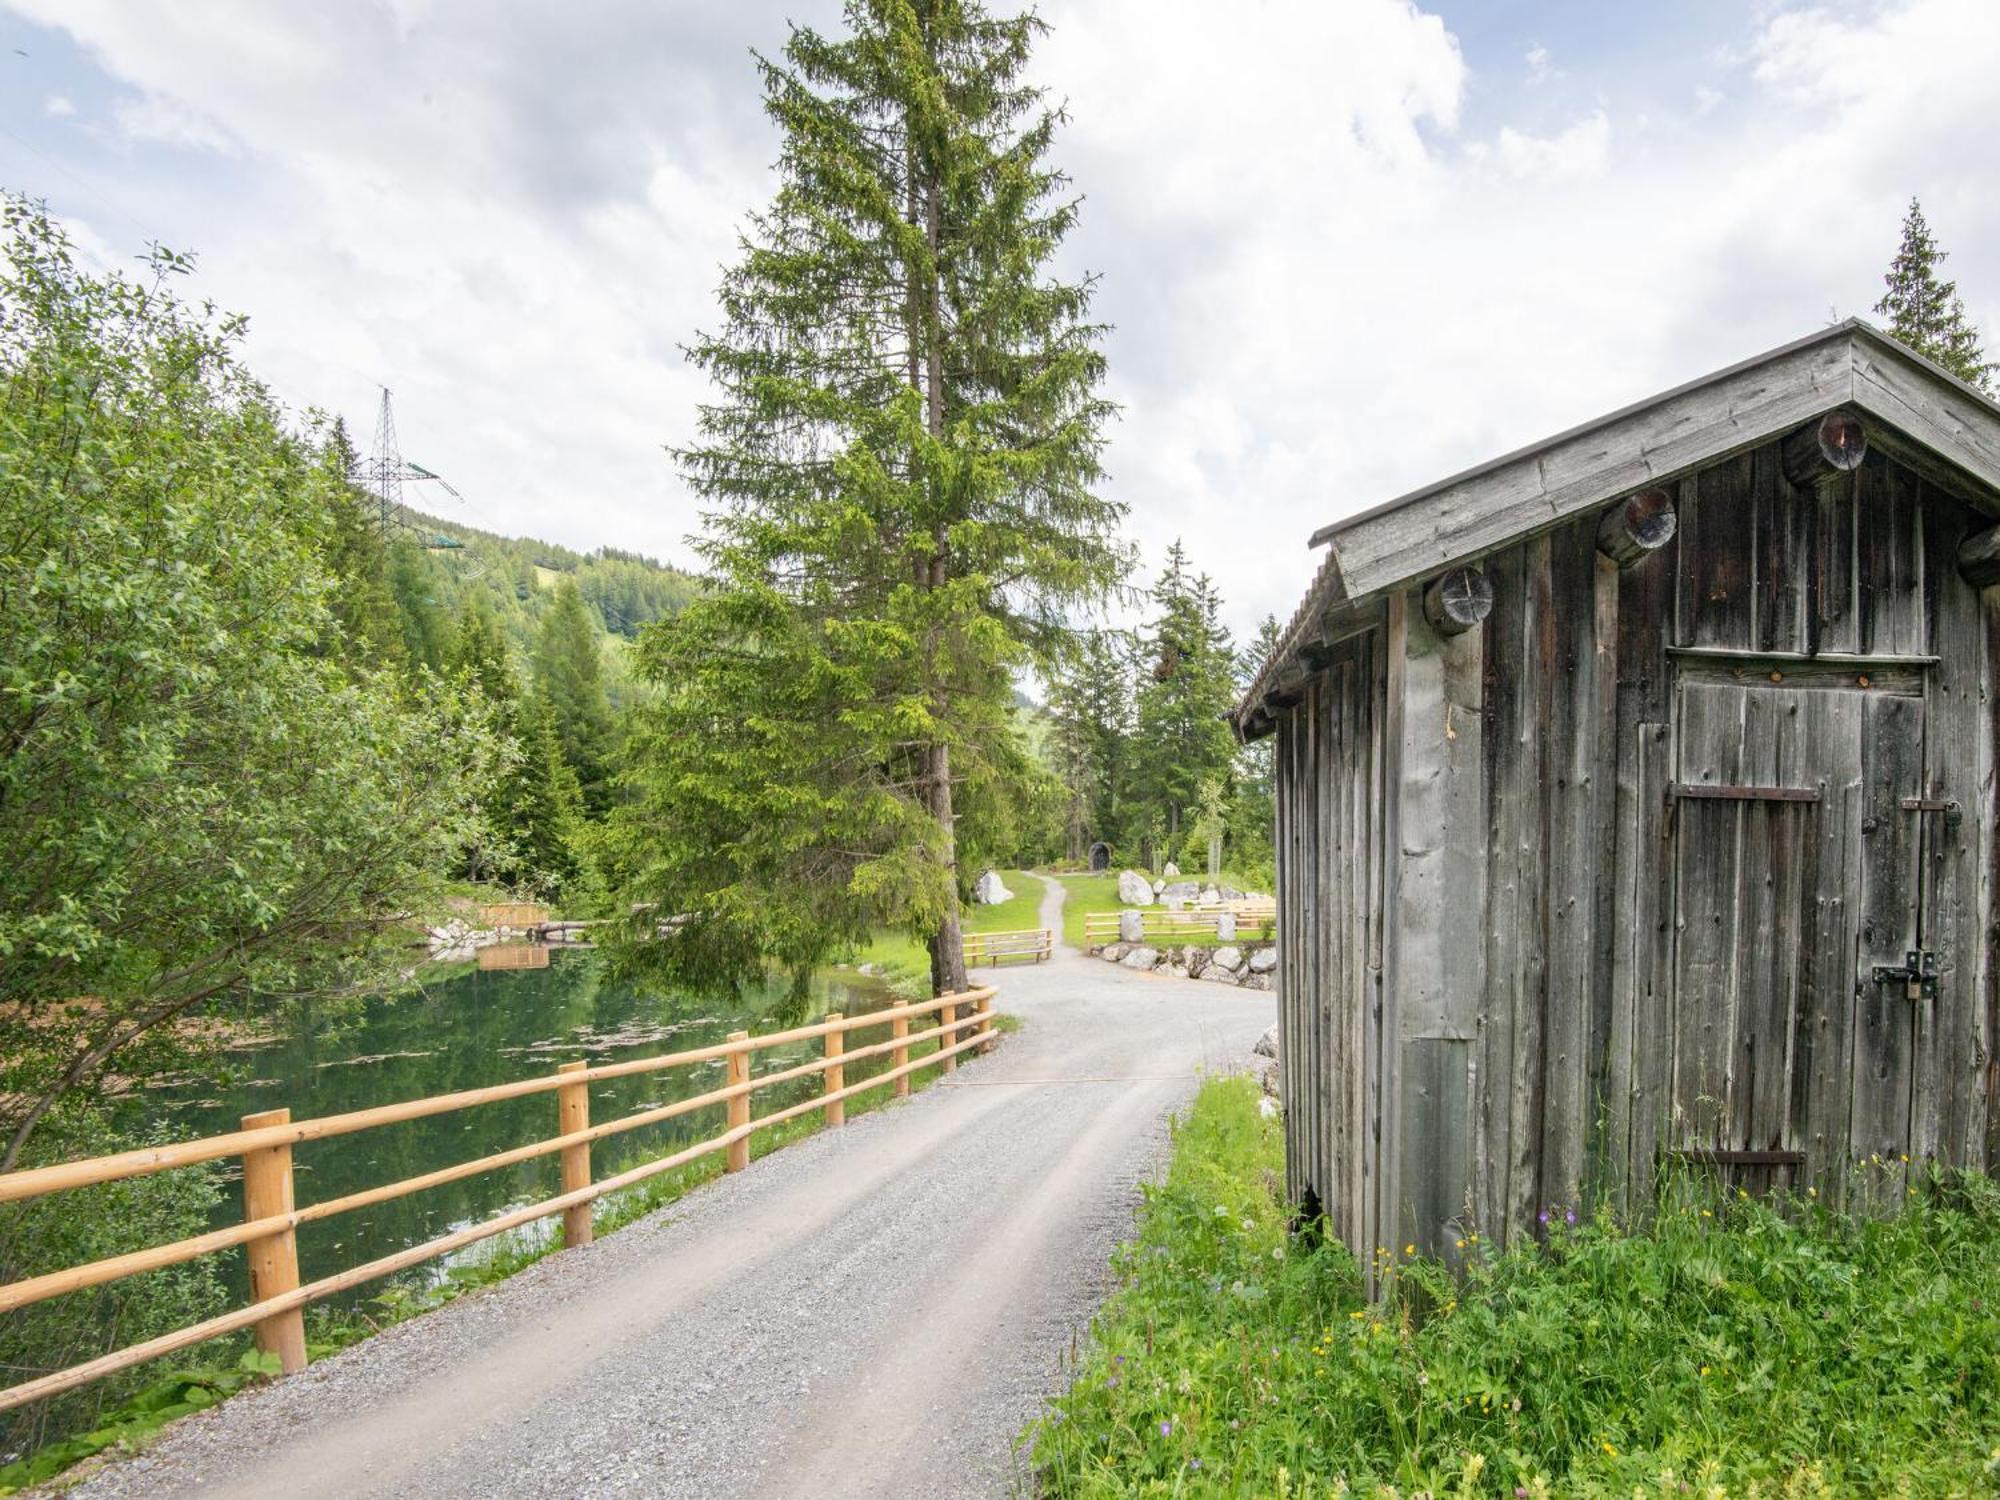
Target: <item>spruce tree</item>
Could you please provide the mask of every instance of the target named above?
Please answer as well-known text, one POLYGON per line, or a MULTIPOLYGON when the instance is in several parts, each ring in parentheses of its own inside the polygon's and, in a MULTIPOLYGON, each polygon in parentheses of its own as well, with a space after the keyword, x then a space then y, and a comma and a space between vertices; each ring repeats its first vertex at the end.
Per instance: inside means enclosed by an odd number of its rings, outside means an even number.
POLYGON ((1137 694, 1137 738, 1135 753, 1141 795, 1147 805, 1147 833, 1164 839, 1167 858, 1179 855, 1184 831, 1206 785, 1226 783, 1232 757, 1232 739, 1224 717, 1232 702, 1233 649, 1220 619, 1220 600, 1209 578, 1190 572, 1181 542, 1173 542, 1151 595, 1156 611, 1145 641, 1152 668, 1141 677, 1137 694))
POLYGON ((1048 709, 1052 722, 1047 751, 1066 790, 1066 837, 1070 858, 1081 860, 1092 841, 1117 846, 1125 837, 1124 819, 1131 766, 1135 645, 1127 631, 1099 630, 1085 633, 1051 679, 1048 709))
POLYGON ((783 134, 776 198, 750 225, 721 292, 722 325, 690 351, 718 389, 680 463, 712 507, 701 542, 710 588, 680 615, 647 631, 640 660, 661 695, 640 726, 628 786, 635 799, 610 844, 633 896, 688 918, 656 958, 689 974, 744 973, 765 959, 810 964, 883 922, 925 933, 938 991, 962 987, 954 787, 1006 773, 1014 672, 1060 646, 1066 612, 1115 586, 1129 561, 1115 533, 1123 509, 1094 494, 1106 404, 1090 284, 1060 281, 1048 268, 1078 209, 1046 157, 1060 116, 1023 77, 1040 21, 991 15, 977 0, 849 0, 844 36, 793 28, 781 59, 759 59, 767 110, 783 134))
POLYGON ((610 766, 614 727, 601 656, 602 627, 573 579, 566 578, 558 587, 552 605, 537 629, 532 660, 535 696, 550 709, 564 754, 581 785, 584 807, 591 816, 602 816, 610 801, 610 766))
POLYGON ((1900 247, 1885 278, 1886 292, 1873 310, 1887 320, 1890 334, 1982 391, 1990 391, 1990 379, 1996 366, 1985 359, 1977 330, 1968 319, 1954 282, 1941 279, 1937 269, 1947 256, 1934 239, 1917 200, 1913 198, 1903 224, 1900 247))

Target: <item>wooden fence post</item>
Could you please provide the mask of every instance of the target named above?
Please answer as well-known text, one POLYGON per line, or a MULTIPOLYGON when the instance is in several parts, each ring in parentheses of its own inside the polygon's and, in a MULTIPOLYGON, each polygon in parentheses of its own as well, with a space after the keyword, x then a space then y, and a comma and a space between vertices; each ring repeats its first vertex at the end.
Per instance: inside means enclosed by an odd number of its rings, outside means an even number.
MULTIPOLYGON (((834 1030, 824 1036, 825 1054, 829 1064, 824 1073, 824 1091, 828 1094, 838 1093, 844 1086, 844 1065, 839 1061, 844 1051, 844 1031, 834 1030)), ((845 1110, 845 1099, 835 1099, 824 1106, 825 1124, 830 1127, 844 1126, 845 1110)), ((844 1013, 828 1013, 824 1019, 828 1022, 838 1023, 844 1020, 844 1013)))
MULTIPOLYGON (((290 1143, 248 1151, 242 1157, 245 1218, 247 1222, 294 1211, 295 1202, 290 1143)), ((246 1243, 252 1301, 262 1301, 297 1289, 300 1283, 295 1230, 290 1229, 246 1243)), ((255 1325, 255 1342, 261 1351, 278 1354, 283 1374, 302 1372, 307 1363, 302 1309, 294 1308, 255 1325)), ((290 1123, 288 1107, 243 1115, 241 1128, 248 1130, 290 1123)))
MULTIPOLYGON (((891 1069, 901 1069, 909 1062, 907 1039, 909 1032, 909 1019, 907 1007, 899 1004, 892 1013, 891 1024, 892 1039, 901 1044, 893 1049, 891 1055, 891 1069)), ((893 1080, 893 1097, 908 1098, 910 1093, 910 1076, 903 1072, 893 1080)))
MULTIPOLYGON (((937 1013, 940 1025, 948 1025, 957 1019, 957 1007, 955 1003, 948 1003, 940 1008, 937 1013)), ((940 1064, 941 1073, 949 1073, 955 1071, 957 1060, 955 1055, 942 1058, 940 1064)), ((939 1047, 941 1051, 950 1046, 958 1039, 956 1033, 940 1032, 939 1047)))
MULTIPOLYGON (((558 1090, 558 1134, 567 1135, 589 1128, 588 1083, 579 1082, 565 1085, 558 1090)), ((564 1194, 588 1186, 591 1181, 591 1148, 588 1142, 563 1147, 561 1154, 561 1187, 564 1194)), ((563 1218, 564 1246, 570 1248, 590 1244, 593 1238, 592 1203, 586 1202, 565 1208, 563 1218)), ((570 1074, 585 1070, 588 1064, 582 1060, 558 1065, 558 1074, 570 1074)))
MULTIPOLYGON (((975 1030, 984 1031, 990 1029, 992 1017, 991 1006, 992 997, 989 993, 981 995, 976 1004, 976 1010, 978 1017, 978 1023, 975 1030)), ((977 1054, 982 1056, 990 1053, 994 1044, 993 1038, 989 1035, 977 1048, 977 1054)))
MULTIPOLYGON (((751 1117, 751 1097, 747 1091, 733 1096, 727 1101, 727 1125, 732 1132, 749 1125, 751 1117)), ((730 1087, 748 1083, 750 1075, 750 1051, 745 1048, 729 1054, 727 1061, 727 1082, 730 1087)), ((747 1133, 727 1146, 726 1171, 732 1173, 743 1170, 749 1165, 749 1138, 747 1133)), ((727 1040, 731 1042, 747 1042, 748 1031, 738 1031, 729 1034, 727 1040)))

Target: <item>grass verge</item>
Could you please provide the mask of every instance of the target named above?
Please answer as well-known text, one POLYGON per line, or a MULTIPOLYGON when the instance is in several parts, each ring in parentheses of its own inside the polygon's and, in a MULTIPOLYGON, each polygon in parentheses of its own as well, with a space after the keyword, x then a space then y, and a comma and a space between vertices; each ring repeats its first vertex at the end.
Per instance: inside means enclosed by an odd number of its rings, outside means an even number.
POLYGON ((1993 1494, 2000 1474, 2000 1188, 1977 1174, 1935 1174, 1895 1220, 1855 1221, 1806 1203, 1775 1205, 1678 1186, 1646 1228, 1554 1218, 1548 1243, 1475 1258, 1462 1276, 1420 1259, 1403 1265, 1385 1303, 1367 1303, 1355 1259, 1339 1245, 1310 1248, 1287 1236, 1280 1135, 1247 1079, 1209 1081, 1177 1129, 1168 1179, 1148 1190, 1137 1237, 1117 1258, 1123 1286, 1103 1312, 1073 1385, 1026 1433, 1045 1495, 1706 1495, 1993 1494))

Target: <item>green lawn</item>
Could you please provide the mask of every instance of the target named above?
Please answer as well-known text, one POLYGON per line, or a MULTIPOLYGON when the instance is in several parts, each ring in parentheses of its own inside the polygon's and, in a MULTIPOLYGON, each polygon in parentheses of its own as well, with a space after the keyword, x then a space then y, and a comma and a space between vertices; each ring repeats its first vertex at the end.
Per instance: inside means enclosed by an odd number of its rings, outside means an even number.
MULTIPOLYGON (((1014 895, 997 906, 972 905, 962 916, 965 932, 1021 931, 1035 928, 1044 891, 1042 879, 1022 870, 1001 871, 1002 881, 1014 895)), ((929 956, 924 944, 907 933, 883 932, 854 956, 853 963, 877 963, 901 992, 929 994, 929 956)))
POLYGON ((1167 1180, 1147 1190, 1136 1241, 1115 1257, 1123 1285, 1099 1316, 1072 1385, 1029 1431, 1040 1496, 1612 1496, 1991 1495, 2000 1463, 2000 1188, 1978 1173, 1926 1173, 1896 1219, 1857 1222, 1808 1201, 1766 1202, 1682 1181, 1643 1224, 1556 1208, 1542 1242, 1499 1253, 1469 1243, 1464 1270, 1402 1255, 1387 1301, 1367 1301, 1355 1257, 1342 1245, 1289 1234, 1280 1121, 1262 1114, 1257 1086, 1240 1077, 1208 1081, 1175 1132, 1167 1180))
MULTIPOLYGON (((1084 946, 1084 920, 1087 915, 1118 912, 1125 909, 1117 898, 1118 871, 1099 874, 1076 874, 1059 876, 1068 893, 1063 912, 1063 937, 1065 942, 1080 949, 1084 946)), ((1239 923, 1238 943, 1247 944, 1271 941, 1267 932, 1239 923)), ((1213 936, 1174 937, 1171 941, 1174 946, 1216 946, 1218 941, 1213 936)), ((1249 888, 1240 878, 1226 872, 1214 883, 1242 889, 1249 888)))

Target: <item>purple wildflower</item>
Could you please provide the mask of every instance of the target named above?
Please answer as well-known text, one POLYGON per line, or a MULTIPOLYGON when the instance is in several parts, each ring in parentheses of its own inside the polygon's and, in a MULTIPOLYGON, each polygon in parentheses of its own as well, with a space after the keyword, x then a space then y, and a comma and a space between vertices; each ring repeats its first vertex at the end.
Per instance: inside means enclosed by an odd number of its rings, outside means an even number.
MULTIPOLYGON (((1538 1215, 1538 1223, 1545 1227, 1549 1224, 1551 1216, 1549 1210, 1545 1208, 1538 1215)), ((1525 1494, 1525 1490, 1519 1492, 1525 1494)))
POLYGON ((1573 1207, 1565 1211, 1565 1220, 1568 1225, 1573 1226, 1577 1223, 1577 1216, 1573 1207))
POLYGON ((1160 1434, 1163 1438, 1171 1436, 1173 1428, 1172 1420, 1162 1420, 1160 1424, 1160 1434))

